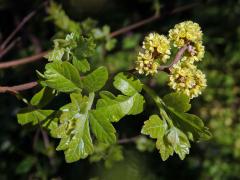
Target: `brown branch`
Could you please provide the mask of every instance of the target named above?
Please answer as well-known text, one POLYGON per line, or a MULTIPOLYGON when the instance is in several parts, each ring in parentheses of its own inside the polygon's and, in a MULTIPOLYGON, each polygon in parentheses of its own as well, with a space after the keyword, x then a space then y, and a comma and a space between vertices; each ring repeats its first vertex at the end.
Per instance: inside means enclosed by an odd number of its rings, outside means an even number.
MULTIPOLYGON (((40 59, 45 55, 47 54, 47 52, 43 52, 36 55, 20 59, 15 60, 8 62, 0 63, 0 69, 2 69, 16 66, 33 62, 40 59)), ((124 27, 118 30, 111 33, 111 37, 115 37, 122 34, 134 29, 138 28, 144 25, 152 22, 160 18, 160 15, 157 15, 157 14, 153 16, 136 23, 126 27, 124 27)), ((200 3, 193 3, 193 4, 182 6, 175 9, 168 14, 173 14, 187 10, 199 4, 200 3)))
POLYGON ((23 27, 36 13, 39 9, 45 6, 48 2, 45 2, 43 3, 35 10, 31 12, 23 18, 23 19, 18 25, 15 29, 4 41, 1 45, 0 47, 0 51, 1 49, 3 50, 12 39, 23 27))
POLYGON ((38 84, 38 83, 34 81, 32 82, 27 83, 14 86, 0 86, 0 93, 8 93, 17 94, 21 91, 27 90, 37 86, 38 84))
POLYGON ((124 144, 132 142, 134 142, 140 137, 138 136, 133 136, 135 137, 121 139, 118 140, 118 144, 124 144))
POLYGON ((6 48, 1 51, 0 52, 0 59, 7 53, 11 50, 20 39, 21 38, 16 38, 18 39, 13 40, 6 48))
POLYGON ((23 58, 14 60, 7 62, 0 63, 0 69, 3 69, 13 67, 20 65, 29 63, 34 62, 41 59, 43 56, 47 55, 48 51, 46 51, 35 55, 23 58))
POLYGON ((127 26, 115 31, 110 34, 110 37, 114 37, 119 35, 122 34, 123 34, 130 31, 131 30, 135 29, 144 25, 152 22, 160 18, 160 15, 155 15, 151 17, 150 17, 138 22, 131 25, 127 26))
MULTIPOLYGON (((140 21, 131 25, 127 26, 115 31, 110 34, 110 37, 115 37, 119 35, 123 34, 132 30, 138 28, 154 21, 159 19, 163 17, 163 16, 158 15, 160 14, 155 14, 155 15, 140 21)), ((185 11, 194 7, 200 4, 201 3, 194 3, 190 4, 183 6, 178 7, 173 10, 169 13, 168 13, 164 15, 172 15, 180 12, 185 11)))
POLYGON ((171 67, 179 62, 181 59, 186 50, 188 50, 188 48, 190 45, 188 44, 186 45, 185 45, 181 48, 179 50, 175 56, 174 60, 168 65, 164 66, 159 66, 161 67, 157 70, 161 71, 164 71, 169 73, 171 67))

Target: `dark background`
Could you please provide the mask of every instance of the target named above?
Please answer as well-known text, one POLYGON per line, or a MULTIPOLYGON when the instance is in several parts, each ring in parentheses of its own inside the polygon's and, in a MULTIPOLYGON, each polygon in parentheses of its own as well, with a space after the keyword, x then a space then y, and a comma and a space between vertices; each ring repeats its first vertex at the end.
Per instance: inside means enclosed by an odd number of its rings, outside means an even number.
MULTIPOLYGON (((39 127, 22 127, 17 123, 16 112, 25 105, 11 94, 0 94, 0 179, 87 179, 94 178, 115 180, 122 179, 201 179, 240 179, 240 124, 239 119, 240 93, 240 0, 206 0, 198 1, 176 0, 160 0, 162 18, 116 37, 118 41, 114 50, 110 51, 106 58, 110 63, 112 59, 116 60, 126 58, 132 60, 136 51, 135 46, 126 50, 122 46, 124 39, 133 36, 137 36, 136 46, 138 46, 148 32, 155 31, 166 34, 169 28, 184 20, 191 20, 199 23, 204 33, 204 43, 207 51, 204 60, 199 64, 202 70, 207 74, 208 86, 201 97, 193 100, 193 107, 191 111, 203 118, 213 134, 213 138, 208 142, 192 144, 191 153, 182 161, 175 155, 163 163, 157 151, 150 153, 137 151, 133 143, 124 145, 124 160, 115 164, 111 169, 105 169, 102 162, 92 164, 86 159, 70 164, 64 163, 64 156, 62 152, 56 152, 52 150, 58 141, 50 139, 51 149, 45 149, 39 127), (172 10, 193 3, 199 4, 187 10, 172 15, 168 15, 172 10), (54 152, 54 165, 50 161, 49 154, 54 152)), ((89 17, 96 20, 99 26, 108 25, 114 31, 154 15, 154 1, 149 0, 70 0, 68 1, 59 1, 70 17, 77 21, 82 21, 89 17)), ((20 38, 13 49, 6 54, 0 61, 2 62, 32 55, 51 48, 52 44, 51 40, 57 30, 52 22, 46 20, 47 14, 45 8, 40 8, 37 13, 20 31, 15 38, 20 38)), ((0 0, 0 43, 4 40, 30 11, 38 8, 42 2, 37 0, 33 1, 29 0, 16 1, 10 0, 0 0)), ((34 70, 42 70, 46 61, 43 60, 9 69, 0 70, 0 86, 20 84, 38 79, 34 70)), ((143 122, 149 116, 150 108, 142 114, 135 117, 128 117, 122 120, 116 127, 118 131, 130 137, 139 133, 143 122)), ((31 89, 22 94, 29 98, 38 89, 31 89)), ((164 92, 163 86, 159 85, 155 88, 160 94, 164 92)), ((163 82, 165 78, 156 77, 155 82, 163 82)))

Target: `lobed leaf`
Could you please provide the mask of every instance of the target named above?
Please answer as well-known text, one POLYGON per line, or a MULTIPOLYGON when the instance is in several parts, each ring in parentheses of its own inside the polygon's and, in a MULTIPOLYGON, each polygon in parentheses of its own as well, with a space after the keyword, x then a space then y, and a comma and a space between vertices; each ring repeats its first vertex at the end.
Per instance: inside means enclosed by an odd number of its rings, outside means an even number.
POLYGON ((53 63, 48 63, 46 66, 46 70, 44 73, 45 82, 48 87, 55 89, 61 92, 72 92, 77 90, 80 91, 82 86, 82 83, 79 74, 77 70, 73 65, 68 62, 51 62, 53 63))
POLYGON ((89 92, 95 92, 101 89, 105 84, 108 78, 108 72, 106 68, 107 67, 102 66, 100 67, 92 72, 92 73, 89 74, 83 78, 83 87, 89 92))

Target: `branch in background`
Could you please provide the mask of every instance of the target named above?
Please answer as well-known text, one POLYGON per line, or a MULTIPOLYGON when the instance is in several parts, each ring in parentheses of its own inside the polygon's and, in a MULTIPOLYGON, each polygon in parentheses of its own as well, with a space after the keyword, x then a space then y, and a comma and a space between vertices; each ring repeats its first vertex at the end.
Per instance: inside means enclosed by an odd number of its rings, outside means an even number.
POLYGON ((35 10, 31 12, 26 16, 25 16, 18 26, 16 28, 6 39, 1 45, 0 48, 2 49, 6 48, 5 47, 12 39, 19 31, 20 30, 21 30, 24 25, 35 15, 38 10, 40 8, 46 6, 47 2, 45 2, 41 5, 40 5, 38 9, 35 10))
POLYGON ((21 38, 16 38, 18 39, 13 40, 6 48, 1 51, 0 52, 0 59, 13 48, 20 39, 21 38))
POLYGON ((0 69, 3 69, 13 67, 20 65, 29 63, 34 62, 43 58, 43 56, 47 55, 48 52, 46 51, 44 52, 42 52, 38 54, 24 58, 14 60, 7 62, 0 63, 0 69))
MULTIPOLYGON (((36 55, 24 58, 11 61, 10 62, 0 63, 0 69, 8 68, 11 67, 15 66, 29 63, 34 61, 39 60, 45 55, 48 53, 46 52, 42 52, 38 54, 36 54, 36 55)), ((160 16, 159 15, 155 15, 153 16, 148 18, 144 20, 138 22, 129 26, 125 27, 111 33, 111 37, 115 37, 119 35, 123 34, 129 31, 140 27, 144 25, 152 22, 160 18, 160 16)), ((169 13, 170 15, 173 14, 187 10, 199 4, 200 3, 193 3, 193 4, 182 6, 175 9, 169 13)))
MULTIPOLYGON (((0 86, 0 93, 6 93, 8 92, 16 94, 20 91, 22 91, 30 89, 37 86, 37 82, 29 82, 31 83, 20 84, 22 85, 10 86, 12 87, 8 86, 0 86)), ((169 72, 169 69, 175 64, 181 60, 182 56, 188 48, 189 45, 186 45, 181 48, 180 49, 177 53, 174 59, 170 65, 166 66, 161 66, 159 70, 169 72)), ((120 144, 123 140, 124 143, 123 139, 121 142, 120 140, 120 144)), ((129 72, 132 71, 131 69, 129 72)))
MULTIPOLYGON (((132 30, 138 28, 154 21, 159 19, 163 17, 163 16, 158 15, 160 14, 155 14, 154 16, 147 18, 131 25, 127 26, 115 31, 110 34, 111 37, 115 37, 119 35, 123 34, 132 30)), ((173 10, 169 13, 165 14, 166 15, 170 15, 175 14, 180 12, 185 11, 194 7, 200 4, 201 3, 193 3, 191 4, 179 7, 173 10)))
POLYGON ((0 86, 0 93, 8 93, 17 94, 21 91, 27 90, 37 86, 39 84, 35 81, 27 83, 14 86, 0 86))
MULTIPOLYGON (((47 54, 47 52, 43 52, 36 55, 20 59, 11 61, 10 62, 0 63, 0 70, 2 67, 2 69, 24 64, 36 61, 40 59, 45 55, 47 54)), ((129 31, 137 28, 154 21, 160 18, 160 16, 159 15, 155 15, 151 17, 131 25, 120 29, 111 33, 111 37, 115 37, 121 34, 125 33, 129 31)), ((32 82, 28 83, 14 86, 0 86, 0 93, 4 93, 8 92, 16 94, 18 91, 22 91, 30 89, 36 86, 37 86, 37 82, 32 82)), ((161 70, 170 72, 169 71, 170 66, 172 66, 181 59, 182 54, 186 51, 187 48, 185 46, 183 51, 182 49, 183 52, 180 53, 182 47, 176 55, 175 60, 167 67, 162 66, 163 69, 161 70)), ((188 5, 179 7, 170 12, 169 15, 184 11, 189 9, 197 5, 199 5, 199 3, 195 3, 188 5)), ((120 143, 125 141, 121 140, 120 139, 120 143)), ((134 70, 130 70, 129 72, 132 71, 134 70)), ((13 36, 16 34, 15 32, 13 36)), ((23 26, 26 22, 22 25, 23 26)))
POLYGON ((118 140, 118 144, 124 144, 132 142, 134 142, 140 137, 138 136, 133 136, 135 137, 121 139, 118 140))
POLYGON ((45 2, 43 3, 35 10, 31 12, 26 16, 23 19, 15 29, 4 41, 0 46, 0 58, 4 55, 3 52, 5 51, 5 47, 9 44, 14 37, 23 27, 37 12, 39 9, 47 5, 48 2, 45 2))

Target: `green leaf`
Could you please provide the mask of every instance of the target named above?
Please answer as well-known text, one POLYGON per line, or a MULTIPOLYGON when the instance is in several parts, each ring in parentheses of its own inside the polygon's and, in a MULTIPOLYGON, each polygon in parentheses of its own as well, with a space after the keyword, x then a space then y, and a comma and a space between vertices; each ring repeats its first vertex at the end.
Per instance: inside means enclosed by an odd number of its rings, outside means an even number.
POLYGON ((173 108, 177 111, 182 112, 186 112, 191 109, 190 98, 188 96, 182 93, 172 93, 165 95, 163 98, 164 103, 168 106, 172 107, 173 108))
POLYGON ((155 144, 153 140, 148 138, 144 136, 140 136, 136 139, 135 144, 136 142, 136 147, 139 151, 144 152, 146 151, 151 152, 155 149, 155 144))
POLYGON ((175 127, 174 126, 170 128, 165 120, 161 120, 158 115, 153 115, 148 119, 150 120, 145 121, 141 133, 147 135, 148 135, 152 138, 157 139, 156 144, 156 146, 159 151, 161 155, 162 160, 164 161, 169 158, 169 156, 173 155, 174 151, 178 154, 181 159, 185 158, 186 154, 189 154, 190 143, 187 137, 182 131, 175 127))
POLYGON ((83 85, 85 89, 89 92, 95 92, 101 89, 105 84, 108 78, 108 72, 106 68, 107 67, 102 66, 98 68, 91 73, 84 77, 83 80, 83 85))
POLYGON ((142 134, 148 135, 152 138, 156 138, 163 137, 164 133, 165 133, 166 127, 163 126, 165 126, 163 122, 159 117, 158 115, 154 115, 150 116, 149 120, 145 121, 144 124, 144 125, 141 131, 142 134))
POLYGON ((122 44, 123 49, 132 49, 137 47, 139 43, 141 36, 140 34, 135 34, 135 33, 131 35, 124 38, 122 44))
POLYGON ((116 132, 113 126, 110 121, 106 118, 106 114, 105 113, 98 110, 92 110, 90 113, 90 122, 92 130, 97 139, 101 142, 103 142, 107 143, 112 144, 116 142, 116 137, 115 132, 116 132))
POLYGON ((63 57, 65 52, 64 48, 57 48, 59 49, 55 49, 49 52, 46 57, 48 60, 49 61, 61 61, 63 57))
POLYGON ((17 115, 18 121, 19 124, 24 125, 30 123, 33 125, 35 125, 44 121, 50 120, 52 118, 50 118, 54 111, 52 110, 40 110, 36 109, 24 108, 19 111, 17 115))
POLYGON ((161 157, 164 162, 166 160, 170 157, 168 156, 172 156, 174 152, 174 150, 170 143, 167 140, 165 136, 161 137, 163 138, 158 138, 156 144, 156 146, 160 153, 161 157))
POLYGON ((95 53, 96 49, 96 45, 93 38, 91 37, 85 38, 87 37, 80 36, 77 42, 77 47, 73 50, 73 54, 77 57, 75 58, 82 59, 90 57, 95 53))
POLYGON ((79 23, 76 22, 72 20, 67 16, 65 12, 60 5, 59 5, 53 1, 50 1, 50 5, 47 10, 49 14, 49 15, 48 19, 53 21, 56 26, 66 32, 76 32, 80 33, 81 31, 79 23))
POLYGON ((116 75, 114 79, 114 87, 119 90, 125 95, 130 96, 135 94, 141 92, 142 88, 142 84, 138 79, 136 80, 135 81, 133 77, 131 77, 129 78, 122 73, 120 73, 116 75))
POLYGON ((181 131, 175 127, 173 127, 168 131, 167 136, 168 142, 170 142, 174 150, 179 156, 182 161, 185 158, 186 154, 190 154, 189 153, 190 144, 188 139, 186 135, 181 131))
POLYGON ((63 92, 72 92, 78 90, 78 91, 81 90, 82 84, 79 74, 76 68, 71 64, 67 62, 54 62, 46 65, 46 71, 44 72, 45 82, 49 87, 57 90, 63 92))
POLYGON ((112 145, 114 146, 110 146, 110 149, 109 147, 108 152, 105 158, 105 162, 104 164, 106 168, 111 168, 115 162, 116 162, 120 161, 124 159, 122 150, 122 146, 118 145, 112 145))
POLYGON ((127 96, 119 95, 116 97, 112 94, 109 92, 104 91, 100 93, 101 99, 98 100, 96 107, 97 110, 99 110, 99 113, 103 113, 108 120, 108 121, 115 122, 119 121, 120 119, 126 115, 133 115, 141 113, 143 110, 144 100, 143 96, 138 93, 137 93, 132 96, 127 96))
POLYGON ((194 140, 207 140, 211 138, 211 134, 208 129, 209 128, 205 127, 203 121, 197 116, 192 114, 186 113, 181 113, 177 111, 170 107, 167 108, 167 109, 171 118, 172 118, 174 125, 183 131, 188 135, 189 139, 194 140))
POLYGON ((28 173, 37 161, 36 157, 32 156, 28 156, 22 160, 17 166, 16 170, 16 174, 23 174, 28 173))
POLYGON ((91 108, 94 99, 94 95, 92 92, 89 97, 85 96, 83 98, 81 94, 72 93, 71 96, 71 103, 66 105, 61 108, 62 113, 60 117, 60 123, 57 128, 51 131, 52 135, 57 138, 61 138, 60 144, 58 145, 57 150, 64 150, 66 162, 70 163, 85 158, 90 154, 93 153, 93 147, 92 140, 90 135, 89 124, 88 117, 89 119, 89 111, 91 108))
POLYGON ((90 70, 90 66, 87 60, 88 59, 77 60, 79 59, 73 58, 72 62, 75 67, 76 67, 79 72, 83 72, 84 73, 90 70))
POLYGON ((190 102, 190 98, 185 94, 181 93, 170 93, 163 97, 163 100, 166 105, 171 107, 175 109, 177 111, 182 112, 186 112, 190 110, 191 106, 190 102))
POLYGON ((31 105, 36 106, 39 108, 41 108, 47 105, 55 96, 52 89, 46 87, 44 88, 43 88, 37 93, 32 97, 31 102, 30 100, 31 105))
POLYGON ((115 45, 116 46, 117 41, 118 40, 114 39, 109 38, 108 40, 107 38, 107 41, 105 45, 105 47, 107 51, 112 51, 110 50, 114 49, 115 45))
POLYGON ((123 156, 122 147, 119 145, 115 145, 117 144, 112 145, 101 143, 96 143, 98 144, 94 145, 94 152, 91 156, 90 158, 90 162, 97 162, 101 160, 103 160, 105 161, 104 164, 106 168, 111 168, 114 163, 119 161, 123 160, 124 157, 123 156))

